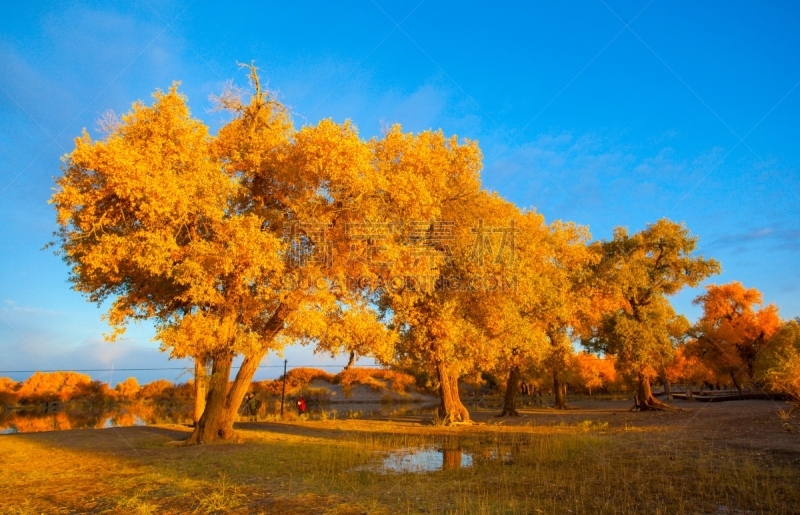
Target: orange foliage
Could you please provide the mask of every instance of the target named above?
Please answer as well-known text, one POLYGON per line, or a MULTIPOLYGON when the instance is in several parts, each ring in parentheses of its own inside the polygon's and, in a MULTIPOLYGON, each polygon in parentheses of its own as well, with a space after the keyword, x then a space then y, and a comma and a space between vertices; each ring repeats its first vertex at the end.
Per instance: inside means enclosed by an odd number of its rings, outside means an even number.
POLYGON ((0 377, 0 392, 16 392, 20 388, 21 384, 18 382, 6 377, 0 377))
POLYGON ((297 386, 306 385, 316 380, 320 379, 332 383, 334 379, 334 375, 321 369, 301 367, 299 368, 292 369, 287 372, 287 385, 297 386))
MULTIPOLYGON (((355 385, 366 385, 375 390, 381 390, 387 388, 400 393, 405 392, 417 380, 412 376, 406 373, 387 369, 373 369, 361 367, 344 370, 338 374, 334 375, 323 370, 312 368, 296 368, 287 372, 286 395, 295 395, 316 380, 322 380, 332 384, 339 384, 346 393, 355 385)), ((282 377, 277 379, 254 382, 251 389, 255 394, 264 393, 278 398, 282 392, 283 384, 282 377)))
POLYGON ((142 389, 135 377, 128 377, 125 381, 121 382, 116 385, 115 390, 121 397, 126 398, 132 398, 142 389))
POLYGON ((665 367, 665 373, 666 377, 670 382, 677 383, 684 383, 690 385, 696 385, 706 383, 714 384, 720 382, 720 378, 716 371, 708 367, 705 361, 698 357, 695 346, 696 342, 691 341, 686 344, 679 346, 676 350, 673 360, 665 367))
POLYGON ((49 400, 68 400, 80 392, 82 387, 86 389, 92 381, 88 375, 71 372, 53 372, 49 373, 37 372, 25 381, 24 381, 18 391, 19 396, 21 401, 27 403, 43 402, 49 400))
POLYGON ((139 392, 138 397, 142 399, 153 399, 161 397, 169 389, 174 387, 173 383, 167 380, 162 379, 158 379, 143 386, 139 392))
POLYGON ((405 392, 409 386, 415 383, 415 378, 408 374, 387 369, 372 369, 362 367, 358 368, 352 368, 343 371, 335 377, 335 381, 346 391, 358 384, 366 385, 377 391, 388 388, 400 393, 405 392))
POLYGON ((761 306, 763 301, 761 293, 756 288, 746 288, 739 282, 735 281, 724 285, 711 285, 706 288, 706 293, 697 297, 693 303, 703 305, 703 314, 693 330, 696 336, 695 351, 708 366, 720 373, 729 375, 738 386, 742 375, 751 381, 754 376, 754 368, 757 356, 782 325, 776 306, 772 304, 761 306))
POLYGON ((20 388, 21 384, 9 378, 4 377, 0 377, 0 406, 13 405, 17 403, 18 397, 17 390, 20 388))
MULTIPOLYGON (((298 391, 306 387, 312 382, 316 380, 322 380, 333 384, 335 376, 321 369, 302 367, 287 370, 286 379, 286 395, 293 395, 298 391)), ((280 397, 283 387, 283 378, 282 376, 274 380, 268 380, 252 383, 250 390, 256 393, 266 393, 272 396, 280 397)))
POLYGON ((591 394, 592 390, 606 389, 617 380, 617 375, 613 358, 608 357, 602 358, 590 353, 582 352, 576 355, 573 362, 573 377, 577 386, 587 389, 591 394))

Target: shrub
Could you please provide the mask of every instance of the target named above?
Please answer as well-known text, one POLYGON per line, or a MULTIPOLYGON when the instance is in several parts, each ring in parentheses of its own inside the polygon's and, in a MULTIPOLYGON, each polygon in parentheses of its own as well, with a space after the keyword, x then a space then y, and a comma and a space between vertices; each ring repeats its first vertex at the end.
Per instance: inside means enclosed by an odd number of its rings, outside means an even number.
POLYGON ((352 368, 341 372, 335 378, 335 382, 339 384, 348 396, 353 386, 359 384, 368 386, 375 391, 378 391, 389 388, 399 393, 404 393, 409 387, 417 381, 414 377, 408 374, 388 369, 371 369, 370 368, 352 368))
POLYGON ((374 371, 366 368, 352 368, 344 370, 336 376, 336 381, 341 387, 344 393, 349 396, 353 386, 361 384, 369 386, 373 390, 378 391, 386 387, 385 383, 377 381, 373 376, 374 371))
POLYGON ((298 368, 287 371, 287 388, 290 384, 293 387, 301 387, 309 384, 315 380, 320 379, 324 380, 330 383, 334 381, 334 375, 323 370, 312 368, 298 368))
POLYGON ((18 401, 18 391, 21 385, 21 384, 9 378, 4 377, 0 377, 0 406, 8 406, 15 405, 18 401))
POLYGON ((87 385, 92 382, 88 375, 71 372, 53 372, 47 373, 37 372, 21 384, 17 393, 21 402, 30 404, 56 400, 65 401, 71 399, 82 385, 87 385))
POLYGON ((138 397, 142 399, 158 399, 165 395, 165 392, 169 389, 173 388, 173 383, 164 379, 158 379, 143 386, 139 392, 138 397))
POLYGON ((90 402, 104 402, 116 397, 116 392, 110 389, 107 383, 99 381, 89 381, 91 382, 79 384, 68 398, 63 400, 78 400, 78 399, 90 402))
POLYGON ((6 377, 0 377, 0 392, 12 392, 16 393, 21 387, 21 383, 18 382, 6 377))
POLYGON ((136 396, 140 392, 141 388, 135 377, 130 377, 123 381, 117 384, 115 388, 116 391, 121 397, 130 399, 136 396))
POLYGON ((381 369, 378 376, 390 382, 392 390, 401 393, 406 392, 410 387, 416 383, 416 378, 412 375, 397 371, 385 369, 381 369))
MULTIPOLYGON (((303 367, 289 370, 286 375, 286 396, 295 395, 312 382, 319 379, 329 382, 333 382, 335 376, 321 369, 309 368, 303 367)), ((264 394, 277 397, 280 397, 283 387, 283 376, 273 380, 266 380, 252 383, 251 391, 256 394, 264 394)))

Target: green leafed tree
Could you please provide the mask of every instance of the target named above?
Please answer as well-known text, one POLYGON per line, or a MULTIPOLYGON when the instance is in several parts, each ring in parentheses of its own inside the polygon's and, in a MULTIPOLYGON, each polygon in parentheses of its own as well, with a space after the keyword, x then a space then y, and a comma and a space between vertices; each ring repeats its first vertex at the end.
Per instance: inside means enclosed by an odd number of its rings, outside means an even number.
POLYGON ((698 240, 684 225, 663 218, 632 235, 623 228, 616 228, 612 239, 598 242, 596 246, 602 258, 594 267, 596 286, 608 305, 583 341, 590 349, 615 356, 617 366, 637 383, 639 408, 643 410, 669 409, 669 406, 659 401, 652 395, 650 384, 673 354, 675 346, 689 328, 689 322, 681 315, 676 315, 667 298, 687 286, 698 286, 702 280, 720 272, 720 265, 716 260, 694 255, 698 240))

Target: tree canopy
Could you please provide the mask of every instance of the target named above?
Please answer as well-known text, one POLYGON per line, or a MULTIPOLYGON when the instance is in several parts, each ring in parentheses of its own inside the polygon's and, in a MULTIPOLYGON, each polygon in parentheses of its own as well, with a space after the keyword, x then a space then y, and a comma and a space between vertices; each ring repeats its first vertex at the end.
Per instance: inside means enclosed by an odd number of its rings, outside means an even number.
MULTIPOLYGON (((675 312, 667 298, 720 272, 719 262, 696 255, 697 239, 684 224, 662 219, 633 234, 619 227, 611 239, 590 242, 589 228, 565 221, 547 221, 533 209, 522 209, 481 186, 482 155, 478 143, 432 130, 411 134, 396 124, 374 139, 364 140, 353 123, 325 120, 296 129, 289 110, 261 86, 255 67, 250 67, 251 94, 230 86, 213 102, 231 118, 214 134, 192 115, 177 85, 154 94, 152 106, 139 101, 97 140, 84 131, 66 157, 51 201, 57 214, 56 246, 69 267, 72 286, 98 304, 111 301, 106 316, 114 340, 131 321, 152 320, 163 350, 175 358, 191 357, 211 368, 205 403, 189 442, 200 443, 232 436, 234 418, 263 356, 296 342, 314 346, 316 352, 373 357, 382 363, 423 372, 440 391, 442 419, 450 423, 469 422, 469 413, 459 398, 459 377, 489 373, 508 376, 504 414, 515 414, 514 398, 523 375, 542 370, 551 378, 557 407, 567 407, 562 387, 567 377, 591 391, 615 381, 617 372, 637 383, 641 409, 665 408, 649 392, 654 377, 700 380, 711 368, 785 385, 778 375, 759 374, 758 359, 794 363, 792 325, 783 326, 773 305, 762 307, 760 294, 737 283, 710 287, 697 300, 705 314, 690 332, 688 320, 675 312), (574 353, 578 342, 603 357, 574 353), (244 358, 232 382, 233 359, 244 358), (759 355, 774 342, 779 351, 759 355)), ((124 383, 118 393, 132 396, 139 384, 124 383)))

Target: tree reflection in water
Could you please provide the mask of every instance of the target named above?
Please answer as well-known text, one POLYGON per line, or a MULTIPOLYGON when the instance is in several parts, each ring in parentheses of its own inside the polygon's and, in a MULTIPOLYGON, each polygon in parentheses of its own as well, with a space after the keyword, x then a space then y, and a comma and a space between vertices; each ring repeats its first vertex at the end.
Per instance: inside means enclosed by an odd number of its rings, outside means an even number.
POLYGON ((472 456, 457 448, 441 449, 427 447, 402 449, 390 453, 383 461, 380 468, 381 472, 415 473, 442 470, 451 470, 473 466, 472 456))
POLYGON ((38 432, 90 428, 121 427, 169 423, 180 424, 191 423, 191 405, 147 402, 138 402, 127 404, 101 404, 69 403, 63 406, 63 410, 56 413, 47 413, 45 408, 39 406, 35 407, 10 410, 0 413, 0 434, 38 432))
POLYGON ((448 470, 457 469, 462 467, 462 450, 450 448, 452 449, 443 448, 442 451, 443 460, 442 461, 442 470, 448 470))

